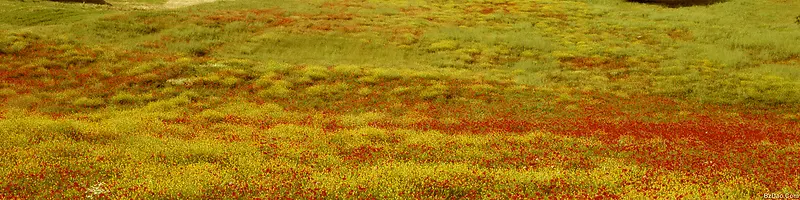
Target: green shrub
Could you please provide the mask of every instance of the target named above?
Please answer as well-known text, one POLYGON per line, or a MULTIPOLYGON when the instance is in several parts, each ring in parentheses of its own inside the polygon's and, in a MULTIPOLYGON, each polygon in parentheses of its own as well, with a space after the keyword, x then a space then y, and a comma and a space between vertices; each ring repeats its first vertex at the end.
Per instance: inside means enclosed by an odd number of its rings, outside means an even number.
POLYGON ((142 74, 135 77, 138 78, 141 83, 149 84, 158 83, 162 82, 164 77, 157 74, 151 73, 144 73, 146 74, 142 74))
POLYGON ((526 30, 521 30, 504 34, 499 34, 498 40, 504 43, 506 43, 512 48, 520 52, 527 51, 530 57, 538 53, 551 52, 554 48, 552 42, 531 30, 525 29, 526 30))
POLYGON ((400 69, 390 68, 377 68, 372 70, 371 71, 371 72, 375 78, 381 79, 392 80, 403 78, 404 76, 405 71, 400 69))
POLYGON ((72 139, 76 141, 81 141, 87 139, 86 133, 83 127, 79 125, 79 123, 72 121, 60 121, 47 128, 49 128, 49 132, 60 134, 72 139))
POLYGON ((344 130, 336 132, 330 139, 331 144, 340 146, 345 149, 353 149, 370 144, 369 140, 356 130, 344 130))
POLYGON ((367 87, 362 87, 364 88, 361 88, 355 93, 362 96, 366 96, 372 94, 373 92, 373 90, 367 87))
POLYGON ((262 135, 268 137, 282 138, 287 139, 291 141, 301 141, 310 138, 316 138, 322 135, 322 130, 318 128, 288 124, 281 124, 264 131, 262 135))
POLYGON ((364 69, 361 67, 354 65, 338 65, 333 67, 332 71, 339 74, 347 76, 360 76, 364 74, 364 69))
POLYGON ((26 95, 18 96, 14 98, 10 98, 7 102, 7 105, 17 108, 29 108, 38 104, 43 101, 41 99, 33 95, 28 94, 26 95))
POLYGON ((241 149, 236 145, 224 145, 216 141, 200 140, 188 141, 179 139, 167 138, 161 139, 148 136, 135 136, 125 138, 122 142, 125 149, 133 154, 134 158, 139 159, 145 162, 150 162, 172 164, 184 164, 217 163, 222 163, 227 162, 230 157, 225 155, 245 155, 249 154, 247 148, 241 149), (155 157, 152 155, 160 155, 155 157))
POLYGON ((192 56, 201 57, 206 56, 211 53, 212 48, 215 44, 211 42, 191 42, 187 44, 175 45, 175 46, 178 50, 192 56))
POLYGON ((386 115, 382 113, 372 112, 366 112, 362 113, 356 114, 351 114, 345 115, 338 117, 340 125, 347 127, 366 127, 369 123, 373 122, 377 122, 382 120, 386 118, 386 115))
POLYGON ((229 87, 233 87, 241 83, 242 83, 242 79, 236 77, 228 76, 219 81, 222 86, 229 87))
POLYGON ((373 75, 374 76, 369 76, 361 77, 357 79, 357 82, 363 84, 374 84, 379 82, 377 81, 379 81, 377 77, 373 75))
POLYGON ((14 143, 21 145, 27 143, 33 143, 56 138, 63 135, 52 134, 52 130, 50 127, 54 126, 57 122, 52 120, 43 118, 35 115, 28 116, 13 117, 0 121, 0 127, 3 127, 0 132, 4 137, 11 136, 28 139, 28 141, 18 141, 14 143))
POLYGON ((416 88, 410 87, 400 86, 393 88, 390 92, 389 90, 388 95, 399 96, 407 94, 412 92, 416 88))
POLYGON ((156 69, 162 68, 166 66, 166 63, 160 62, 147 62, 149 63, 145 63, 139 64, 132 68, 128 69, 125 73, 128 75, 139 75, 152 72, 156 69))
POLYGON ((319 66, 307 66, 307 67, 303 69, 302 74, 303 72, 303 76, 311 78, 313 80, 321 80, 329 78, 330 76, 327 69, 325 67, 319 66))
POLYGON ((661 94, 681 98, 688 98, 707 103, 724 104, 732 104, 736 103, 751 104, 783 104, 800 102, 800 83, 776 76, 754 73, 726 73, 719 71, 713 71, 702 72, 696 69, 686 69, 679 75, 659 76, 653 81, 654 93, 661 94))
POLYGON ((174 79, 170 79, 166 80, 167 83, 173 86, 190 86, 194 85, 194 83, 202 79, 196 78, 176 78, 174 79))
MULTIPOLYGON (((117 138, 118 134, 108 130, 98 124, 84 122, 80 121, 63 119, 57 120, 42 118, 35 115, 18 118, 16 117, 0 122, 0 127, 4 127, 4 130, 0 131, 0 135, 4 136, 8 136, 16 134, 22 134, 16 136, 27 138, 33 143, 54 140, 67 140, 93 142, 107 142, 117 138)), ((18 145, 23 143, 14 143, 18 145)))
POLYGON ((180 109, 184 106, 187 105, 192 102, 191 97, 190 97, 186 95, 182 95, 172 98, 148 103, 145 107, 145 108, 149 110, 160 111, 170 111, 176 109, 180 109))
POLYGON ((110 102, 118 104, 130 104, 135 103, 139 101, 139 99, 137 96, 127 92, 121 91, 123 92, 119 92, 110 98, 110 102))
POLYGON ((283 107, 277 104, 271 103, 265 103, 260 105, 253 103, 243 101, 228 103, 220 106, 217 110, 223 113, 237 116, 250 119, 264 119, 268 116, 273 116, 284 111, 283 107))
POLYGON ((734 33, 723 41, 729 45, 738 48, 753 50, 755 50, 760 53, 756 55, 759 59, 771 60, 779 60, 791 58, 791 57, 800 55, 800 48, 799 46, 787 41, 794 41, 800 39, 800 35, 795 31, 779 31, 758 29, 760 30, 748 30, 734 33))
POLYGON ((151 110, 138 109, 131 111, 124 111, 116 113, 108 118, 100 121, 99 126, 106 128, 108 131, 124 135, 137 134, 145 134, 155 132, 161 132, 165 129, 161 120, 153 114, 151 110))
POLYGON ((29 43, 24 41, 15 41, 7 45, 5 45, 1 48, 0 49, 0 53, 11 54, 16 53, 28 47, 29 45, 29 43))
POLYGON ((272 78, 265 77, 261 77, 263 78, 256 79, 256 80, 252 82, 253 86, 253 89, 257 89, 258 90, 267 88, 271 86, 273 82, 274 81, 270 79, 272 78))
POLYGON ((34 34, 30 32, 18 32, 16 33, 12 33, 4 34, 0 35, 0 54, 11 54, 16 53, 27 48, 31 45, 31 42, 36 41, 41 39, 41 36, 34 34))
POLYGON ((475 94, 477 95, 486 96, 494 94, 497 94, 500 90, 497 88, 491 85, 487 84, 479 84, 477 85, 473 85, 469 86, 470 90, 475 94))
POLYGON ((343 94, 349 90, 351 86, 345 83, 338 83, 336 84, 330 84, 316 85, 306 88, 305 93, 313 96, 317 96, 324 97, 329 99, 332 98, 336 99, 337 98, 341 98, 343 94))
POLYGON ((430 86, 426 86, 419 94, 421 98, 428 99, 435 99, 443 96, 448 93, 447 92, 449 88, 445 85, 440 83, 436 83, 436 84, 430 86))
MULTIPOLYGON (((143 23, 127 15, 112 15, 96 21, 89 27, 92 33, 104 39, 108 39, 127 38, 153 34, 160 32, 164 28, 156 24, 149 24, 143 23)), ((78 32, 84 32, 86 28, 84 27, 78 32)))
POLYGON ((746 52, 739 50, 724 48, 718 48, 710 47, 705 49, 701 56, 715 62, 719 64, 723 67, 728 67, 739 68, 750 64, 750 56, 746 52))
POLYGON ((268 60, 266 63, 254 66, 250 69, 256 72, 265 73, 271 72, 276 74, 285 73, 291 70, 293 66, 287 63, 268 60))
POLYGON ((76 106, 83 107, 99 107, 105 105, 105 101, 103 99, 99 98, 92 98, 86 97, 82 97, 73 101, 72 104, 76 106))
POLYGON ((430 80, 441 80, 451 78, 450 75, 445 72, 439 71, 432 71, 422 70, 420 71, 414 71, 411 75, 411 77, 418 78, 420 78, 430 80))
POLYGON ((237 22, 232 22, 225 25, 223 28, 224 31, 230 33, 239 33, 246 32, 248 31, 248 27, 247 23, 239 21, 235 21, 237 22))
MULTIPOLYGON (((271 99, 272 98, 287 98, 291 96, 291 95, 294 91, 287 88, 286 84, 276 83, 275 84, 266 89, 260 90, 257 94, 263 98, 271 99)), ((288 83, 289 82, 283 81, 284 82, 288 83)))
POLYGON ((205 110, 201 112, 200 111, 199 115, 201 118, 209 122, 220 122, 224 120, 226 116, 227 115, 223 113, 215 110, 205 110))
POLYGON ((764 75, 769 76, 775 76, 783 78, 787 80, 794 81, 800 81, 800 67, 797 67, 797 65, 772 64, 771 64, 764 64, 758 67, 747 69, 741 70, 745 73, 752 73, 764 75))
POLYGON ((170 36, 183 41, 191 41, 196 40, 200 41, 205 40, 215 40, 220 38, 220 33, 217 29, 200 26, 193 24, 189 24, 187 25, 183 25, 166 30, 164 33, 170 36))
POLYGON ((517 62, 513 65, 512 69, 519 70, 523 70, 524 72, 533 73, 539 72, 543 71, 556 70, 560 69, 560 64, 557 62, 551 62, 543 63, 539 61, 529 60, 524 60, 517 62))
POLYGON ((435 51, 433 52, 439 51, 443 51, 456 50, 459 46, 459 42, 454 40, 443 40, 431 44, 428 48, 429 51, 435 51))
POLYGON ((17 92, 14 90, 10 88, 2 88, 4 89, 0 89, 0 98, 6 98, 11 97, 17 95, 17 92))

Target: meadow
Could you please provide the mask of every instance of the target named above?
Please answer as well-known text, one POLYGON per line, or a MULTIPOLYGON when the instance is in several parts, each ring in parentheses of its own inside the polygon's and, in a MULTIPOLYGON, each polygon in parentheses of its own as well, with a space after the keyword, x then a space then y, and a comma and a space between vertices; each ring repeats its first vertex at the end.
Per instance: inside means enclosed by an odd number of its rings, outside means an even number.
POLYGON ((752 199, 768 194, 800 194, 800 43, 800 3, 789 0, 732 0, 711 5, 674 8, 613 0, 232 0, 173 7, 165 0, 107 0, 113 6, 39 1, 0 0, 0 199, 506 199, 622 198, 627 199, 752 199))

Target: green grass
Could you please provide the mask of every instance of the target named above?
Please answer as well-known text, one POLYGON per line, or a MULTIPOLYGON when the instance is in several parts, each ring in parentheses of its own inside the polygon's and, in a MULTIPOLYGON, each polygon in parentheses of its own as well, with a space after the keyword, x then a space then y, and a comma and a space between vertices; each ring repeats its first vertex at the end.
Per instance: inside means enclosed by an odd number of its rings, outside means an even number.
POLYGON ((800 26, 794 23, 800 6, 789 1, 757 0, 733 0, 708 6, 671 8, 612 0, 560 1, 556 0, 378 1, 314 0, 259 1, 253 0, 223 1, 165 10, 166 0, 110 1, 112 6, 0 0, 0 123, 0 198, 171 198, 175 199, 296 198, 502 199, 517 198, 756 198, 768 193, 800 191, 794 171, 798 166, 798 117, 800 113, 800 49, 791 42, 800 40, 800 26))

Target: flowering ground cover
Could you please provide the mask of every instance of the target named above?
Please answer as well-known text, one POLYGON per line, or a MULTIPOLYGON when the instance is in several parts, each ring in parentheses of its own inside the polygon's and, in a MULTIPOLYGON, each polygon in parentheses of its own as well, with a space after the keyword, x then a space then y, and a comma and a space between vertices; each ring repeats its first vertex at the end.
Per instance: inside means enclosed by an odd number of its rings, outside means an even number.
POLYGON ((800 27, 795 22, 800 3, 774 0, 732 0, 707 6, 672 8, 613 0, 481 0, 469 1, 341 0, 223 1, 177 8, 164 8, 165 1, 109 1, 113 6, 1 0, 0 21, 0 193, 1 199, 54 199, 77 198, 108 199, 440 199, 647 198, 732 199, 759 198, 767 194, 800 194, 800 44, 800 27))

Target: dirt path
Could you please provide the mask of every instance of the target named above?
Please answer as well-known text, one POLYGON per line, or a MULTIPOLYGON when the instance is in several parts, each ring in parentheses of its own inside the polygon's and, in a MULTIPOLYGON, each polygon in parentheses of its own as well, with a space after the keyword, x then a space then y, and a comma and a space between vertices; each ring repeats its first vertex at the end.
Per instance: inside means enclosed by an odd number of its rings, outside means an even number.
POLYGON ((164 7, 168 9, 173 9, 190 6, 204 3, 208 3, 218 1, 216 0, 169 0, 168 2, 164 4, 164 7))

